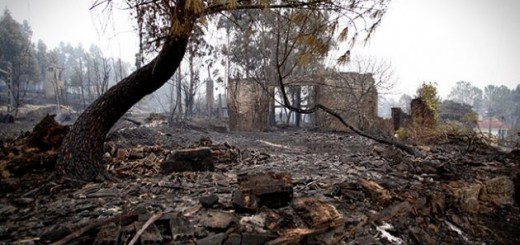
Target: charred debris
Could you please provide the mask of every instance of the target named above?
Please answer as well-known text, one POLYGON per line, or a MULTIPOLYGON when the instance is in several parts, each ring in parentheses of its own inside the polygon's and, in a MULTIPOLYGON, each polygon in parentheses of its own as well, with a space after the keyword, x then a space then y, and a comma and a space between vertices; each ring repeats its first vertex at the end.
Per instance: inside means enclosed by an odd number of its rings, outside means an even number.
POLYGON ((476 139, 468 149, 468 141, 454 136, 448 136, 436 144, 415 146, 423 153, 423 157, 411 156, 399 150, 347 132, 324 132, 286 129, 267 132, 219 132, 191 123, 170 127, 161 116, 155 115, 139 124, 123 122, 106 139, 104 161, 113 180, 86 184, 79 188, 72 188, 52 178, 53 165, 56 160, 56 150, 68 129, 47 116, 29 132, 22 134, 17 140, 3 140, 1 153, 0 240, 6 244, 325 244, 517 244, 520 240, 519 149, 505 153, 476 139))

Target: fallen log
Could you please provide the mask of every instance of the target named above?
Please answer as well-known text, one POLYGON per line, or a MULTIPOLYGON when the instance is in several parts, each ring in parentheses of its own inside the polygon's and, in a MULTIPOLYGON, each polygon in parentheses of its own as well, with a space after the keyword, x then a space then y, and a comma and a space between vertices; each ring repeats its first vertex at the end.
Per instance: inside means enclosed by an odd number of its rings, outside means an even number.
POLYGON ((179 150, 168 156, 166 160, 161 167, 163 172, 167 174, 173 172, 196 171, 215 171, 214 160, 209 147, 201 147, 197 148, 179 150))

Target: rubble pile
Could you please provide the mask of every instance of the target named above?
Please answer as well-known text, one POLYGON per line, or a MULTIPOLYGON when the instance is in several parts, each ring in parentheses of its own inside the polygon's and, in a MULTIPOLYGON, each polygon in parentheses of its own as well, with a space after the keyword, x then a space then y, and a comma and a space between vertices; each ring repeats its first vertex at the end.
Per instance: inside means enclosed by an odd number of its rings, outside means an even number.
MULTIPOLYGON (((108 170, 117 180, 100 183, 89 183, 78 189, 71 189, 51 181, 45 182, 48 171, 38 170, 39 176, 15 181, 16 176, 4 176, 0 181, 3 190, 0 196, 0 241, 7 244, 235 244, 502 244, 520 244, 520 179, 519 158, 515 151, 508 154, 480 146, 468 152, 467 146, 459 142, 420 148, 425 156, 420 158, 407 155, 397 150, 351 134, 290 131, 255 133, 220 133, 212 131, 180 130, 163 125, 151 127, 140 126, 133 129, 114 133, 106 144, 104 157, 108 170), (151 131, 150 139, 142 139, 151 131)), ((8 163, 11 159, 4 153, 1 160, 8 163)))
POLYGON ((31 132, 24 133, 17 139, 4 142, 0 141, 0 164, 1 174, 3 178, 7 178, 11 176, 23 176, 36 170, 43 169, 53 169, 57 155, 57 151, 60 146, 62 141, 70 127, 58 124, 54 119, 54 115, 47 115, 37 124, 31 132))

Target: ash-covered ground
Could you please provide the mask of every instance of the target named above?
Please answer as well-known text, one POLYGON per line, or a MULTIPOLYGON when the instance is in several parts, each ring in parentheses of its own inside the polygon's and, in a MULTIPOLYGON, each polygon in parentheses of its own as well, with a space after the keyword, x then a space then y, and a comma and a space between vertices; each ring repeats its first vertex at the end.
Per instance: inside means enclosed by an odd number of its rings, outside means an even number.
POLYGON ((475 144, 469 147, 467 142, 449 139, 432 146, 419 146, 425 157, 410 156, 391 146, 383 145, 350 133, 291 130, 274 130, 270 132, 216 132, 210 127, 189 123, 169 125, 162 120, 140 124, 121 121, 107 137, 104 160, 113 179, 99 183, 89 183, 79 188, 70 188, 51 177, 54 152, 44 151, 47 165, 30 170, 19 167, 24 152, 37 152, 17 141, 3 141, 2 172, 0 202, 0 241, 5 244, 47 244, 55 241, 64 244, 130 244, 132 239, 141 244, 520 244, 519 152, 504 153, 483 144, 475 144))

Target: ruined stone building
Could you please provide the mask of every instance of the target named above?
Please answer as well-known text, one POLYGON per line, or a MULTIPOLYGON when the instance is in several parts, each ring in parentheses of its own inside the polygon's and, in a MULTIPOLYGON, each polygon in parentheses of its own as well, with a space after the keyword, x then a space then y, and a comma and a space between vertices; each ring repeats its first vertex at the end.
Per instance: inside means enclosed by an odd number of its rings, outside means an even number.
POLYGON ((46 75, 44 84, 44 88, 45 98, 50 99, 55 99, 59 97, 59 96, 62 92, 64 88, 64 82, 62 78, 62 68, 58 66, 54 65, 50 65, 47 69, 46 71, 46 75), (58 94, 58 97, 55 96, 58 94))
POLYGON ((262 131, 268 128, 271 106, 274 105, 274 98, 270 94, 274 92, 274 87, 266 84, 261 84, 253 80, 234 80, 230 79, 228 84, 227 105, 228 103, 229 125, 230 129, 236 131, 262 131))
MULTIPOLYGON (((286 91, 292 106, 304 109, 311 108, 318 103, 323 105, 335 111, 351 124, 359 128, 366 128, 371 122, 377 118, 377 91, 372 74, 350 73, 339 73, 309 77, 293 76, 284 80, 286 91)), ((228 104, 230 129, 238 131, 262 131, 267 129, 271 126, 280 125, 295 126, 299 127, 304 126, 316 127, 321 130, 332 130, 343 131, 348 130, 339 121, 323 111, 308 115, 302 115, 288 110, 284 108, 279 86, 275 82, 251 79, 230 79, 228 85, 228 104)))

